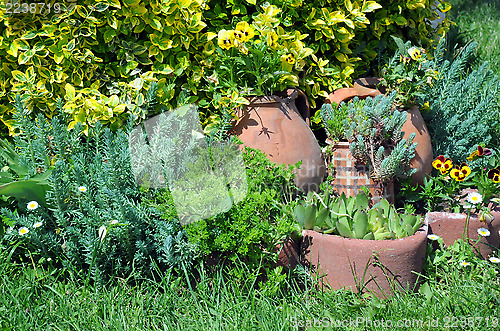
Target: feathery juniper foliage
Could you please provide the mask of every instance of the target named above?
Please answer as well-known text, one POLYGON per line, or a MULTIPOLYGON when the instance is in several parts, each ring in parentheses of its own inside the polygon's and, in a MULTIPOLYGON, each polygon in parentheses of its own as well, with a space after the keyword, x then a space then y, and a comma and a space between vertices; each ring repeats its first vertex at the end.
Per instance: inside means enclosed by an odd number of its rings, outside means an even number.
POLYGON ((27 121, 22 122, 23 133, 15 137, 15 144, 27 166, 33 168, 48 164, 44 159, 47 155, 53 164, 53 171, 49 180, 51 187, 46 195, 47 207, 31 205, 20 199, 18 209, 2 208, 0 215, 15 226, 3 239, 5 245, 14 245, 21 240, 23 249, 18 249, 17 257, 22 259, 25 254, 43 262, 49 259, 77 273, 87 274, 97 281, 103 281, 110 277, 125 277, 133 271, 145 276, 149 275, 156 264, 162 269, 173 268, 180 270, 190 267, 196 255, 196 246, 189 243, 185 232, 175 218, 163 219, 159 211, 143 203, 141 193, 134 181, 130 163, 127 134, 120 130, 115 133, 97 122, 95 127, 89 129, 87 137, 82 134, 82 128, 79 124, 69 133, 59 118, 53 118, 51 125, 39 119, 31 124, 27 121))
POLYGON ((474 55, 477 44, 473 42, 466 46, 452 62, 443 59, 443 50, 438 47, 435 56, 440 77, 427 92, 424 99, 429 104, 429 111, 423 113, 425 119, 432 137, 433 148, 436 155, 446 155, 456 162, 465 159, 480 143, 490 147, 500 147, 500 80, 488 67, 488 63, 486 62, 468 74, 467 67, 470 60, 474 55))

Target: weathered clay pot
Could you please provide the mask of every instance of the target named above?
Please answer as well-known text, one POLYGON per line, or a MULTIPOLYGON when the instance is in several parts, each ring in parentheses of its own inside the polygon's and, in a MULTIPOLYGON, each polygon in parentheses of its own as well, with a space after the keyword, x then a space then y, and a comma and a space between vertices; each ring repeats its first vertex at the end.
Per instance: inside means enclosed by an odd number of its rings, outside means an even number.
POLYGON ((308 124, 309 120, 309 108, 305 94, 298 89, 290 89, 286 91, 287 97, 269 96, 251 98, 248 106, 243 107, 238 115, 239 119, 233 128, 233 133, 239 137, 245 146, 258 149, 264 152, 270 160, 276 163, 293 165, 302 160, 301 168, 295 171, 296 175, 295 183, 302 191, 317 190, 323 179, 326 170, 322 153, 317 141, 308 124))
POLYGON ((392 240, 369 240, 355 239, 320 233, 310 230, 303 230, 303 240, 301 244, 301 253, 302 263, 318 276, 325 276, 321 281, 322 285, 328 285, 333 289, 347 288, 356 291, 360 290, 373 292, 377 297, 386 297, 392 294, 394 290, 403 291, 417 289, 418 274, 422 272, 422 268, 426 252, 427 228, 425 224, 421 229, 411 236, 405 238, 392 240))
MULTIPOLYGON (((485 223, 481 221, 475 216, 471 216, 469 220, 467 234, 470 242, 485 259, 491 255, 495 249, 492 247, 500 248, 500 211, 492 211, 494 217, 493 221, 485 223), (477 231, 480 228, 487 228, 490 232, 490 236, 486 237, 480 236, 477 231), (481 241, 477 242, 478 238, 481 241)), ((467 217, 466 214, 443 212, 431 212, 426 214, 426 221, 429 225, 429 232, 437 235, 442 238, 445 245, 450 246, 458 239, 462 239, 467 217)))
MULTIPOLYGON (((415 133, 416 135, 413 141, 417 143, 415 152, 415 156, 410 162, 410 167, 418 170, 412 177, 412 185, 422 185, 424 177, 430 174, 432 170, 433 155, 432 146, 429 133, 418 107, 414 107, 407 110, 407 120, 402 129, 404 133, 404 138, 407 139, 411 133, 415 133)), ((338 104, 348 101, 356 96, 362 99, 368 97, 373 97, 382 93, 375 89, 380 80, 380 78, 368 78, 358 79, 352 88, 343 88, 336 91, 327 98, 328 102, 334 102, 338 104)))
POLYGON ((278 260, 276 264, 277 266, 281 266, 288 269, 294 269, 299 262, 300 258, 299 256, 300 252, 300 242, 296 241, 289 237, 288 237, 275 247, 275 249, 278 253, 278 260))
POLYGON ((383 192, 379 191, 380 187, 370 178, 369 170, 364 164, 358 164, 354 158, 350 154, 348 142, 331 143, 332 155, 327 158, 328 173, 332 175, 334 179, 331 184, 332 188, 340 194, 344 193, 347 196, 355 196, 360 191, 361 187, 366 186, 370 191, 371 198, 374 204, 379 202, 381 198, 386 198, 389 202, 394 203, 394 184, 392 181, 388 183, 383 192))

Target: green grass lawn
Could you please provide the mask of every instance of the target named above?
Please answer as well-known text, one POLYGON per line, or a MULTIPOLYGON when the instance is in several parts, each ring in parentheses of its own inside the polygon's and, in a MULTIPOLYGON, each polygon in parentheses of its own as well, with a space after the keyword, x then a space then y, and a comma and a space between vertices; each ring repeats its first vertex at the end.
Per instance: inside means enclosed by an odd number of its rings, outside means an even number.
POLYGON ((155 280, 122 280, 116 279, 105 285, 87 283, 79 278, 74 278, 45 270, 36 265, 14 266, 2 258, 0 265, 0 330, 304 330, 382 330, 381 326, 400 325, 406 330, 446 330, 454 326, 464 330, 498 330, 500 311, 500 285, 493 266, 486 268, 473 264, 467 268, 450 265, 446 272, 438 267, 430 267, 424 280, 429 286, 425 285, 421 291, 407 294, 397 294, 390 299, 380 300, 346 291, 323 291, 306 282, 301 291, 291 282, 286 282, 277 290, 259 287, 252 272, 248 272, 248 280, 241 282, 225 276, 220 268, 210 275, 205 274, 202 268, 197 268, 197 281, 187 283, 185 277, 173 277, 168 273, 155 280), (315 324, 319 328, 306 328, 315 324))
POLYGON ((452 7, 450 14, 450 19, 458 25, 466 41, 474 41, 478 42, 478 55, 480 59, 490 62, 491 69, 497 74, 500 74, 500 0, 450 0, 452 7))

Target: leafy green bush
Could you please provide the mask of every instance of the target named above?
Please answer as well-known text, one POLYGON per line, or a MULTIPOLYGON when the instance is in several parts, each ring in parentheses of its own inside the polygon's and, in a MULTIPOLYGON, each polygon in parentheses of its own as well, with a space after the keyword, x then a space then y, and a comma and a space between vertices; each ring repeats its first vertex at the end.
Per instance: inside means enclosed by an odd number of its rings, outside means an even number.
MULTIPOLYGON (((127 134, 120 130, 115 134, 98 122, 88 132, 88 137, 82 134, 84 128, 79 124, 68 133, 65 122, 56 117, 48 124, 40 113, 36 120, 39 129, 33 133, 30 118, 22 115, 20 125, 24 130, 22 135, 16 136, 16 144, 38 155, 51 155, 52 172, 49 178, 50 188, 46 194, 47 208, 36 202, 19 199, 17 208, 1 208, 0 215, 12 224, 3 239, 5 245, 12 247, 20 243, 17 253, 18 258, 23 259, 27 257, 64 267, 73 272, 86 274, 99 282, 111 277, 125 277, 133 271, 140 275, 149 275, 157 265, 161 270, 168 268, 182 269, 190 267, 197 253, 195 245, 189 243, 185 232, 172 214, 166 219, 161 217, 161 212, 143 203, 141 193, 134 181, 130 165, 127 134)), ((44 158, 22 157, 28 168, 46 167, 44 158)), ((21 114, 25 114, 25 110, 20 108, 21 114)))
POLYGON ((292 232, 294 222, 290 212, 284 206, 285 199, 290 199, 293 188, 293 180, 292 167, 272 164, 263 153, 257 150, 245 148, 244 157, 248 183, 248 193, 244 200, 236 204, 228 211, 212 218, 193 223, 186 227, 191 242, 198 245, 200 252, 207 257, 227 259, 231 261, 241 260, 246 262, 249 268, 255 268, 261 264, 271 266, 276 260, 275 246, 283 239, 292 232))
MULTIPOLYGON (((428 21, 436 16, 431 5, 447 10, 450 6, 442 0, 355 1, 343 0, 288 1, 276 0, 265 2, 250 0, 233 1, 175 0, 156 1, 152 0, 97 0, 58 1, 59 7, 37 4, 31 13, 10 14, 6 12, 7 1, 1 0, 0 24, 3 28, 0 37, 0 119, 13 135, 16 123, 12 118, 12 93, 20 93, 30 112, 41 108, 50 119, 57 111, 56 100, 60 97, 65 97, 64 112, 70 114, 72 125, 81 122, 86 130, 98 120, 116 129, 131 113, 138 122, 155 110, 148 105, 146 94, 152 82, 157 82, 159 102, 168 109, 176 108, 187 95, 191 102, 204 100, 205 106, 211 103, 204 93, 209 84, 215 48, 214 39, 220 29, 229 29, 233 23, 261 14, 263 24, 271 26, 275 31, 265 38, 272 39, 278 35, 285 39, 283 47, 297 58, 302 58, 305 48, 310 47, 315 54, 293 65, 305 74, 299 79, 299 85, 310 96, 313 107, 315 99, 348 84, 352 75, 365 69, 368 62, 374 59, 381 44, 391 34, 401 35, 415 44, 419 38, 423 46, 428 46, 433 32, 428 21), (279 15, 275 17, 265 14, 270 4, 279 15)), ((209 108, 202 118, 205 125, 218 120, 214 108, 209 108)), ((445 20, 439 29, 446 29, 449 22, 445 20)))
POLYGON ((498 148, 500 144, 500 78, 487 68, 489 63, 485 62, 477 69, 467 73, 467 64, 474 55, 474 51, 477 44, 473 42, 466 46, 456 57, 452 62, 443 59, 444 49, 444 43, 440 43, 436 51, 435 70, 439 71, 439 78, 432 87, 427 90, 424 99, 430 110, 422 112, 431 133, 434 155, 444 155, 451 158, 455 162, 461 162, 479 145, 498 148))

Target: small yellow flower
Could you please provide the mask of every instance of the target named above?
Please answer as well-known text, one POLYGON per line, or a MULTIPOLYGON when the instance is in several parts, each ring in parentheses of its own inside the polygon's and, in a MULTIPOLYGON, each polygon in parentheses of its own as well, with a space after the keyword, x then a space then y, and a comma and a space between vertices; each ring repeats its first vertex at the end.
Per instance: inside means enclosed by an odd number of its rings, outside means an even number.
POLYGON ((39 204, 35 201, 30 201, 27 205, 27 209, 30 210, 36 210, 38 208, 39 204))
POLYGON ((235 35, 232 30, 220 30, 218 34, 218 45, 223 49, 229 49, 235 46, 234 39, 235 41, 235 35))
POLYGON ((80 186, 79 188, 78 186, 78 191, 79 191, 83 193, 85 193, 87 190, 88 189, 84 186, 80 186))
POLYGON ((293 54, 290 54, 286 55, 285 59, 288 64, 294 64, 295 62, 295 58, 293 54))
POLYGON ((253 29, 252 28, 247 22, 243 21, 238 23, 237 22, 236 28, 237 34, 235 34, 236 39, 241 42, 245 42, 250 40, 251 39, 252 39, 255 34, 253 29))
POLYGON ((421 52, 421 50, 419 48, 415 47, 411 47, 408 51, 409 56, 410 54, 411 59, 415 60, 415 61, 422 57, 421 52))
POLYGON ((42 226, 44 224, 41 222, 36 222, 33 226, 33 228, 37 228, 42 226))
POLYGON ((20 235, 24 235, 28 233, 29 233, 29 229, 27 227, 23 227, 19 229, 19 233, 20 235))

